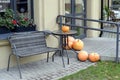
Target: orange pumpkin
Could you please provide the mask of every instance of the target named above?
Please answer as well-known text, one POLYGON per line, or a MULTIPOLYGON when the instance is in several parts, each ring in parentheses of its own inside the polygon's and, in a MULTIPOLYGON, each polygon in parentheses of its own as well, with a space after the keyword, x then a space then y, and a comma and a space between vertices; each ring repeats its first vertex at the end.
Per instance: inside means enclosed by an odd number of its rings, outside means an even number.
POLYGON ((69 42, 67 43, 68 45, 64 48, 67 49, 71 49, 73 44, 73 41, 76 39, 74 37, 70 36, 68 36, 68 41, 66 38, 66 42, 69 42))
POLYGON ((68 36, 68 41, 74 42, 73 41, 76 39, 74 37, 70 36, 68 36))
POLYGON ((67 44, 69 45, 65 45, 67 46, 64 48, 68 50, 72 48, 73 42, 69 41, 68 42, 67 44))
POLYGON ((85 51, 79 51, 78 55, 78 59, 81 61, 86 61, 88 58, 88 53, 85 51))
POLYGON ((100 55, 97 53, 90 53, 88 57, 91 62, 96 62, 100 60, 100 55))
POLYGON ((74 50, 82 50, 84 46, 84 44, 82 40, 78 39, 76 39, 75 41, 74 39, 73 45, 74 46, 72 46, 74 50))
POLYGON ((70 28, 69 26, 62 26, 61 30, 64 32, 69 32, 70 28))

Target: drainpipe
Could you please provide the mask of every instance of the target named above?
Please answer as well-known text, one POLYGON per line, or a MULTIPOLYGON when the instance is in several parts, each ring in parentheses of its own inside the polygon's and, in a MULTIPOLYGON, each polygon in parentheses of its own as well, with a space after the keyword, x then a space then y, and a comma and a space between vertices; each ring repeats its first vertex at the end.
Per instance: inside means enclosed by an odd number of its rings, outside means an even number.
MULTIPOLYGON (((101 0, 101 20, 103 20, 103 0, 101 0)), ((101 31, 99 37, 101 37, 103 33, 103 31, 101 31)), ((101 29, 103 29, 103 23, 101 23, 101 29)))
MULTIPOLYGON (((84 4, 84 18, 87 18, 87 14, 86 16, 87 12, 87 0, 83 0, 84 4)), ((87 35, 87 31, 88 30, 84 29, 85 38, 87 35)), ((84 20, 84 26, 86 27, 88 26, 86 26, 87 22, 88 21, 84 20)))

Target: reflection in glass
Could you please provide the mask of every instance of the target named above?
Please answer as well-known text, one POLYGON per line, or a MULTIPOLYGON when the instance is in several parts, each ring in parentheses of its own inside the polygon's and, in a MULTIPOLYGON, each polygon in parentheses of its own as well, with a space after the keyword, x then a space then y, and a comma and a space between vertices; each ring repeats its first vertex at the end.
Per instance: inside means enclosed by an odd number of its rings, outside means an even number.
POLYGON ((75 13, 82 13, 84 9, 84 5, 83 0, 75 0, 75 13))
POLYGON ((68 0, 65 0, 65 12, 66 14, 70 14, 71 10, 71 3, 70 2, 72 1, 68 0))
MULTIPOLYGON (((75 28, 77 32, 77 36, 78 36, 84 33, 84 29, 79 27, 77 27, 75 28)), ((76 24, 74 25, 80 26, 84 26, 84 21, 82 20, 76 20, 75 22, 76 24)), ((83 15, 80 15, 76 17, 83 18, 85 17, 83 15)))
POLYGON ((31 3, 30 5, 31 1, 32 0, 18 0, 16 1, 17 5, 16 3, 17 7, 17 13, 19 14, 23 14, 27 17, 31 18, 31 3))
POLYGON ((10 0, 0 0, 0 12, 4 12, 6 8, 9 8, 10 6, 10 0))

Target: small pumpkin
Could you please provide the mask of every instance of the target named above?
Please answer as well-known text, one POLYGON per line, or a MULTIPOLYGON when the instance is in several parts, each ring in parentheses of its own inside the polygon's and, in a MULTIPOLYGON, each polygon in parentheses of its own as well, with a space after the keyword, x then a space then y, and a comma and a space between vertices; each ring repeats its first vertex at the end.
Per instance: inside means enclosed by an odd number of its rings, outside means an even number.
POLYGON ((79 51, 78 55, 78 59, 81 61, 86 61, 88 58, 88 53, 89 52, 85 51, 81 50, 83 51, 79 51))
POLYGON ((69 32, 70 28, 69 26, 64 26, 66 25, 62 26, 61 30, 64 32, 69 32))
POLYGON ((91 62, 96 62, 100 60, 100 55, 97 53, 90 53, 88 57, 91 62))
POLYGON ((72 46, 74 50, 78 50, 78 51, 83 49, 84 45, 83 41, 79 39, 75 39, 77 40, 74 40, 73 45, 74 46, 72 46))

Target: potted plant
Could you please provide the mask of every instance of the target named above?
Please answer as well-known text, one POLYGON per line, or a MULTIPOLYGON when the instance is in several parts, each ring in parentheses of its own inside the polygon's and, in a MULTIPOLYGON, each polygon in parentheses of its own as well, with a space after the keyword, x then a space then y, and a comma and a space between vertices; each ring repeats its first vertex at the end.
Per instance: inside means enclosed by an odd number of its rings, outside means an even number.
POLYGON ((14 15, 12 9, 6 9, 3 15, 0 15, 0 34, 8 33, 12 32, 10 31, 15 27, 13 26, 17 24, 15 22, 17 21, 15 20, 14 19, 14 15))
POLYGON ((17 18, 17 27, 16 25, 14 31, 16 32, 20 32, 31 31, 35 31, 36 30, 36 26, 33 21, 34 20, 27 17, 22 14, 19 14, 17 18))
POLYGON ((111 10, 110 10, 108 6, 105 6, 104 9, 104 16, 105 20, 109 20, 111 10))
POLYGON ((0 17, 0 34, 10 33, 11 31, 6 27, 4 23, 5 23, 5 20, 0 17))
POLYGON ((31 19, 22 14, 19 14, 19 15, 15 17, 15 15, 12 9, 6 9, 3 15, 0 16, 0 26, 1 30, 0 28, 0 33, 5 33, 14 32, 18 32, 31 31, 35 31, 36 30, 36 26, 33 22, 33 19, 31 19))

